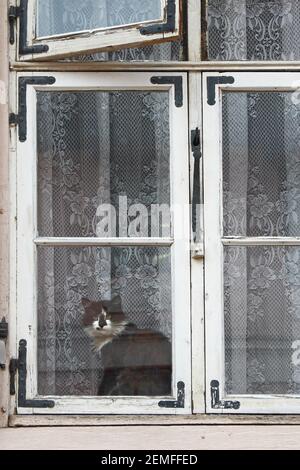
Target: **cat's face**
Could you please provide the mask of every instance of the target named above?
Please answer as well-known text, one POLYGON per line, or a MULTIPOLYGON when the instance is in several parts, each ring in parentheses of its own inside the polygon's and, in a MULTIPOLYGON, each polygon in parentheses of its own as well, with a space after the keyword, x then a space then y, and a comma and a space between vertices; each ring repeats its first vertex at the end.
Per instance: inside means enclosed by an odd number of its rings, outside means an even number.
POLYGON ((103 337, 112 336, 119 333, 120 328, 126 325, 124 313, 122 312, 120 299, 116 298, 112 301, 105 301, 101 302, 91 301, 83 297, 82 304, 84 308, 83 325, 88 335, 94 337, 105 336, 103 337))

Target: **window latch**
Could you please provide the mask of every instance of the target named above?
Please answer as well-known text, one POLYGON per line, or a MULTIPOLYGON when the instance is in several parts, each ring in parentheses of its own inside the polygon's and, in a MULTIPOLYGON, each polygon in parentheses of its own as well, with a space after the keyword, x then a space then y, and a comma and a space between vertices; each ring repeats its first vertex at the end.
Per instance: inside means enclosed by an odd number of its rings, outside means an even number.
POLYGON ((200 194, 200 161, 202 156, 201 153, 201 142, 200 131, 198 127, 191 131, 191 147, 194 158, 194 166, 193 183, 192 206, 192 224, 193 240, 196 244, 199 241, 197 235, 199 224, 199 209, 201 197, 200 194))

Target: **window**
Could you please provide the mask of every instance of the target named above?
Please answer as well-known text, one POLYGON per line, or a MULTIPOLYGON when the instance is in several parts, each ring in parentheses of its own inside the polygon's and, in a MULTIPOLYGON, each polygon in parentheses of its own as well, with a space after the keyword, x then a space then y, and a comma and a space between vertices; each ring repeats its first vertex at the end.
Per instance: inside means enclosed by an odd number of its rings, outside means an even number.
POLYGON ((116 49, 120 47, 141 45, 175 39, 180 36, 180 17, 181 13, 180 0, 144 0, 143 2, 135 0, 125 0, 121 1, 109 0, 60 1, 56 0, 20 0, 19 20, 19 59, 24 60, 44 60, 48 58, 62 58, 68 56, 96 51, 102 51, 116 49))
MULTIPOLYGON (((220 385, 220 395, 227 403, 228 412, 253 413, 293 413, 299 410, 299 288, 298 278, 299 264, 299 103, 297 85, 299 74, 277 73, 235 73, 218 77, 229 84, 217 85, 215 105, 204 91, 206 120, 204 127, 204 151, 206 156, 204 168, 205 182, 206 306, 207 338, 207 387, 215 388, 216 377, 220 385)), ((218 406, 212 407, 211 401, 206 401, 209 412, 218 412, 218 406)), ((206 80, 216 80, 207 74, 206 80)))
MULTIPOLYGON (((18 330, 18 343, 27 345, 27 400, 34 400, 29 408, 35 413, 49 413, 49 406, 40 407, 41 400, 52 400, 51 413, 187 413, 191 411, 190 396, 190 318, 189 295, 181 296, 182 289, 189 293, 189 239, 181 236, 181 213, 175 211, 160 222, 151 211, 178 205, 189 206, 186 82, 186 75, 182 74, 160 76, 157 84, 150 73, 110 74, 105 73, 85 74, 54 73, 46 84, 27 85, 27 135, 18 145, 18 254, 18 311, 21 315, 18 330), (136 342, 113 348, 108 359, 92 350, 100 345, 89 338, 90 312, 100 299, 112 321, 121 313, 139 328, 136 342), (173 407, 180 394, 185 397, 180 407, 173 407), (176 85, 182 98, 178 101, 176 85), (134 378, 139 370, 139 382, 134 378), (184 392, 180 387, 184 382, 184 392)), ((19 403, 19 412, 28 413, 28 407, 19 403)), ((116 328, 124 328, 116 319, 116 328)), ((19 80, 29 77, 20 73, 19 80)))
POLYGON ((13 45, 12 86, 14 90, 11 123, 16 125, 16 169, 17 209, 16 282, 17 352, 27 361, 21 398, 16 399, 19 414, 78 414, 299 413, 300 377, 300 283, 299 88, 299 1, 175 0, 112 0, 18 0, 18 44, 13 45), (137 350, 132 346, 133 361, 125 366, 127 379, 115 380, 127 356, 116 346, 108 359, 92 330, 118 319, 117 326, 123 334, 122 313, 141 332, 137 350), (131 371, 136 369, 152 379, 136 382, 131 371), (95 325, 89 321, 96 303, 100 312, 95 325))

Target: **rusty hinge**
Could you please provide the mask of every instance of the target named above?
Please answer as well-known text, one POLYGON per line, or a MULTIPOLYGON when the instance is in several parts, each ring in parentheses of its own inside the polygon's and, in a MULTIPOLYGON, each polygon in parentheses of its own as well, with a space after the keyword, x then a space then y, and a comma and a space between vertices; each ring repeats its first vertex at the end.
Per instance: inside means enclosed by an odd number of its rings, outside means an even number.
POLYGON ((10 113, 9 118, 9 125, 19 125, 19 138, 20 142, 25 142, 27 138, 27 85, 50 85, 55 83, 55 78, 51 76, 25 76, 19 77, 18 84, 18 114, 10 113))
POLYGON ((19 343, 19 354, 18 359, 12 358, 10 362, 9 368, 10 374, 10 394, 15 396, 16 392, 15 385, 16 375, 18 371, 18 387, 17 402, 19 407, 24 408, 52 408, 55 406, 55 402, 53 400, 35 399, 28 399, 26 396, 26 388, 27 366, 27 340, 21 339, 19 343))
POLYGON ((211 77, 207 77, 207 103, 211 106, 215 105, 216 103, 216 87, 217 85, 228 84, 232 84, 235 82, 234 77, 230 76, 209 76, 211 77))
POLYGON ((176 4, 175 0, 169 0, 167 1, 166 10, 166 20, 163 24, 159 23, 154 24, 144 27, 143 26, 140 30, 140 34, 145 35, 150 35, 162 33, 170 33, 175 31, 176 27, 176 4))
POLYGON ((219 389, 220 385, 218 380, 212 380, 210 386, 211 384, 211 407, 214 409, 234 409, 236 410, 240 408, 240 402, 238 401, 222 400, 220 400, 220 394, 219 389))
POLYGON ((167 84, 174 85, 174 92, 175 106, 178 107, 182 107, 183 105, 183 81, 182 76, 169 76, 163 75, 165 76, 155 76, 151 77, 151 83, 160 85, 163 84, 167 84))
POLYGON ((164 408, 184 408, 185 406, 185 386, 184 382, 181 381, 177 383, 177 400, 173 400, 161 401, 158 404, 159 407, 164 408))

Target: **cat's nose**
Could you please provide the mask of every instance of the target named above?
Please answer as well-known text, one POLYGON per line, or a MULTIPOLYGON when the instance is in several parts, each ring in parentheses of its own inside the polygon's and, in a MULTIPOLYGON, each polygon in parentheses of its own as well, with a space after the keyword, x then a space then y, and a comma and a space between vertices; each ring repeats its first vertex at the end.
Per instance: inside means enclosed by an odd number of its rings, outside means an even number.
POLYGON ((98 322, 99 326, 100 330, 101 329, 108 324, 106 322, 104 319, 104 321, 100 321, 98 322))

